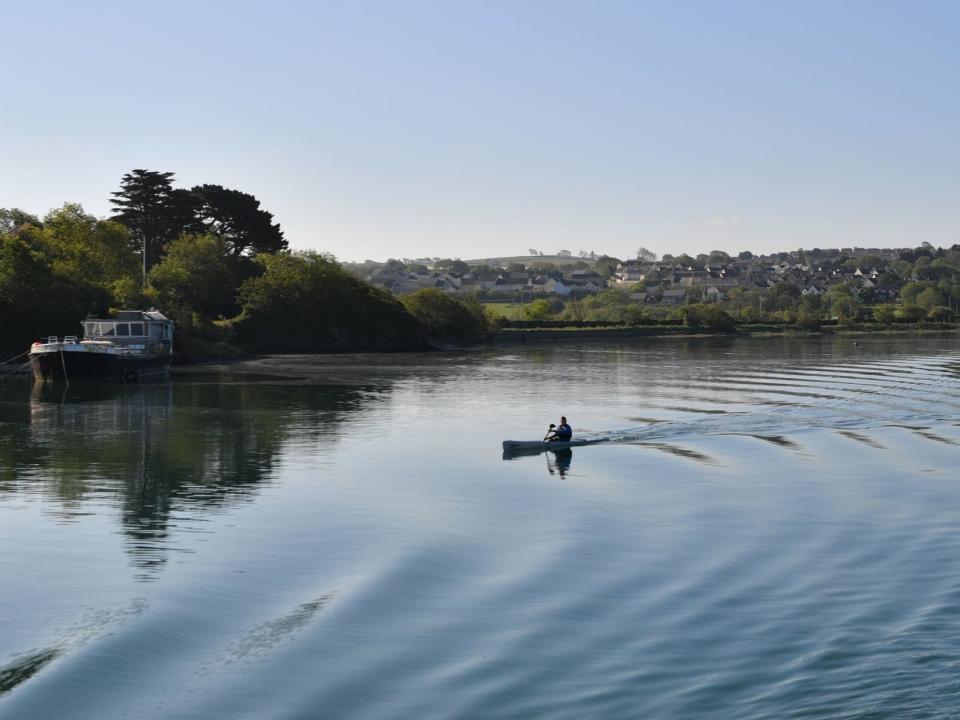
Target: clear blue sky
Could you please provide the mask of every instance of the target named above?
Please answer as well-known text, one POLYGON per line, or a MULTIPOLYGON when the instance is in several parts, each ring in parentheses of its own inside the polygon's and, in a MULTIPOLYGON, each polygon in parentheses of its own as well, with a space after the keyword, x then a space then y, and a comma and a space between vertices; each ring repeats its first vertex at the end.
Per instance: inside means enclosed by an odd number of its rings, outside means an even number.
POLYGON ((5 3, 0 61, 4 100, 0 118, 0 207, 18 207, 41 214, 70 200, 99 216, 110 214, 109 194, 133 167, 176 172, 179 186, 210 182, 253 193, 277 216, 293 248, 326 250, 345 260, 427 256, 473 257, 571 249, 630 256, 641 245, 660 253, 792 249, 800 247, 949 245, 960 241, 960 1, 693 2, 438 1, 380 2, 48 2, 5 3))

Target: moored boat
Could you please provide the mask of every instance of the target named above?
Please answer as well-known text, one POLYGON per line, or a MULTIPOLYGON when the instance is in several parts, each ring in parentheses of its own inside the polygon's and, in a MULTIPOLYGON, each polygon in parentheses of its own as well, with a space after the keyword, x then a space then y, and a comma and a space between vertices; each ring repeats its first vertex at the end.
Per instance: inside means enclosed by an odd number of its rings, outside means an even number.
POLYGON ((49 337, 32 345, 29 352, 30 362, 35 382, 68 381, 83 379, 113 380, 127 382, 162 376, 168 372, 172 357, 173 341, 173 322, 158 311, 120 311, 114 318, 97 318, 89 317, 82 322, 83 336, 49 337))

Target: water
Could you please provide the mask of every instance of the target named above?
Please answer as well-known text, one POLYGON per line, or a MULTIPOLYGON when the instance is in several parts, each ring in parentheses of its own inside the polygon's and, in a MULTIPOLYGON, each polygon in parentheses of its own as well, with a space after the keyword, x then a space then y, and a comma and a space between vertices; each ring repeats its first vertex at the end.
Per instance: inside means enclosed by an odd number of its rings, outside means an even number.
POLYGON ((0 386, 0 719, 72 718, 848 718, 955 717, 960 701, 960 344, 953 338, 736 339, 656 339, 613 345, 527 346, 444 354, 292 358, 179 374, 166 385, 32 390, 9 379, 0 386), (561 453, 503 457, 502 439, 535 439, 564 413, 578 434, 610 441, 561 453))

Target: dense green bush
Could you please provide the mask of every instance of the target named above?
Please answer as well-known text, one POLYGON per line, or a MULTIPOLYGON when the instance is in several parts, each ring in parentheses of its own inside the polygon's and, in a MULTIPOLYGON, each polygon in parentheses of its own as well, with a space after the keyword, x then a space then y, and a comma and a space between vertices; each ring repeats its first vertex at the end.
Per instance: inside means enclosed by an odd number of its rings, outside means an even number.
POLYGON ((726 331, 735 330, 736 322, 729 314, 716 304, 696 304, 682 307, 684 325, 692 327, 702 327, 713 330, 726 331))
POLYGON ((889 324, 895 322, 896 318, 896 306, 888 304, 878 305, 872 309, 874 318, 878 323, 889 324))
POLYGON ((913 323, 921 321, 925 318, 927 311, 924 307, 917 305, 905 305, 898 308, 895 313, 895 317, 898 322, 913 323))
POLYGON ((109 304, 109 294, 105 289, 69 274, 56 271, 47 256, 31 247, 26 240, 15 234, 0 235, 0 347, 3 353, 0 361, 27 350, 32 341, 48 335, 81 335, 80 321, 89 314, 106 312, 109 304))
POLYGON ((489 333, 491 327, 490 322, 483 307, 475 301, 458 299, 434 288, 425 288, 417 291, 402 298, 403 305, 424 328, 431 338, 442 341, 453 340, 463 342, 473 342, 481 339, 489 333))
POLYGON ((239 291, 241 314, 231 324, 237 341, 242 348, 255 352, 295 352, 415 349, 425 347, 425 335, 419 322, 392 296, 350 275, 330 258, 316 253, 304 252, 257 256, 264 272, 243 282, 239 291))
POLYGON ((927 319, 936 322, 952 322, 955 318, 955 314, 949 307, 943 306, 938 306, 931 308, 927 314, 927 319))
POLYGON ((796 326, 809 330, 818 330, 820 327, 820 315, 805 308, 801 308, 798 312, 796 318, 796 326))

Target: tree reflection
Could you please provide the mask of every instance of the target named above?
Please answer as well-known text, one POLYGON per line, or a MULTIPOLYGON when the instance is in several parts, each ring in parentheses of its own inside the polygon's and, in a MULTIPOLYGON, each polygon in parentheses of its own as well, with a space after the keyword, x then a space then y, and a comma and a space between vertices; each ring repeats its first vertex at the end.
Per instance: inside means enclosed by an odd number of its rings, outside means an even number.
POLYGON ((117 503, 130 555, 143 577, 153 577, 168 559, 171 516, 190 508, 193 514, 252 500, 261 484, 274 476, 285 445, 293 438, 298 442, 335 439, 370 399, 383 396, 385 388, 307 385, 211 379, 199 382, 128 386, 103 384, 35 385, 27 402, 0 402, 0 492, 38 493, 57 499, 55 513, 65 521, 74 521, 91 501, 117 503))

